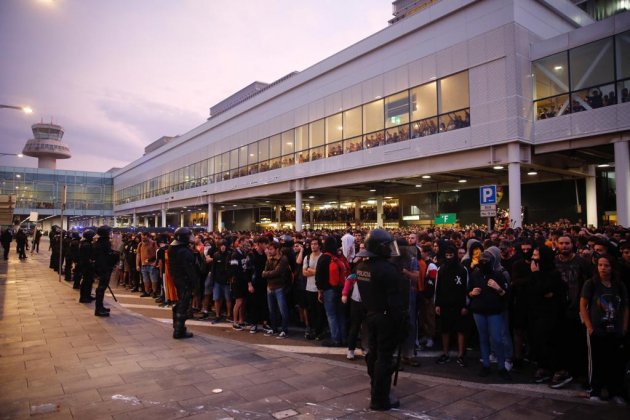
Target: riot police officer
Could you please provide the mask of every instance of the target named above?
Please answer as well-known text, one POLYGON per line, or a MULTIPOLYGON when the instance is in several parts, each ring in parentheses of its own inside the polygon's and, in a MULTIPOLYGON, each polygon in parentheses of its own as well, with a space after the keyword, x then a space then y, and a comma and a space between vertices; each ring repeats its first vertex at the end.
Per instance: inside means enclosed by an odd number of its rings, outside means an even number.
POLYGON ((79 285, 80 293, 79 303, 91 303, 94 299, 91 294, 94 277, 94 265, 93 248, 92 244, 95 233, 92 229, 86 229, 83 233, 83 239, 80 241, 78 255, 79 253, 77 268, 81 277, 79 285))
POLYGON ((95 273, 98 278, 98 285, 95 294, 95 316, 104 317, 109 316, 109 309, 104 307, 103 302, 105 291, 109 285, 110 278, 114 267, 118 261, 118 252, 112 249, 110 240, 111 228, 104 224, 97 229, 98 240, 93 245, 93 249, 94 267, 95 273))
POLYGON ((190 248, 190 244, 194 241, 193 233, 189 228, 181 227, 174 232, 174 239, 167 251, 169 263, 167 267, 175 285, 177 291, 178 301, 173 307, 173 338, 180 339, 191 338, 193 334, 187 331, 185 326, 185 322, 188 317, 192 299, 192 293, 199 281, 199 275, 195 267, 195 256, 193 252, 190 248))
POLYGON ((53 225, 49 234, 51 255, 50 256, 50 261, 49 268, 53 269, 54 271, 59 272, 61 268, 59 239, 60 239, 59 235, 62 234, 61 230, 58 225, 53 225))
POLYGON ((405 281, 399 269, 388 259, 399 254, 398 247, 392 235, 383 229, 373 229, 365 240, 365 249, 359 252, 356 256, 368 258, 358 264, 356 268, 357 282, 366 314, 366 324, 368 328, 369 349, 366 359, 368 373, 371 379, 371 409, 382 411, 398 407, 400 402, 390 400, 390 394, 392 375, 394 371, 393 354, 401 340, 401 335, 405 328, 405 314, 407 310, 404 304, 404 293, 408 293, 404 286, 405 281))

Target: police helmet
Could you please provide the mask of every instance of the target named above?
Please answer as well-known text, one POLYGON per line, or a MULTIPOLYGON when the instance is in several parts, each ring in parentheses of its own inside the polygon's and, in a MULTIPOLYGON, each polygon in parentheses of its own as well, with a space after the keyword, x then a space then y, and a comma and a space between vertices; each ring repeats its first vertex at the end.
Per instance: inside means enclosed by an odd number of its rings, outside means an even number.
POLYGON ((110 234, 112 230, 110 226, 106 225, 101 225, 103 226, 98 227, 96 232, 98 236, 102 238, 102 237, 109 238, 110 234))
POLYGON ((79 232, 75 231, 71 232, 71 235, 72 239, 80 239, 81 236, 79 232))
POLYGON ((174 233, 174 241, 170 244, 173 245, 177 245, 188 244, 191 240, 191 235, 193 234, 192 230, 186 227, 179 227, 174 233))
POLYGON ((400 255, 400 253, 396 242, 391 234, 383 229, 379 228, 371 231, 368 235, 365 242, 365 249, 359 252, 356 256, 363 257, 382 257, 386 258, 400 255))
POLYGON ((87 241, 92 241, 95 235, 95 233, 94 231, 90 229, 86 229, 83 233, 83 238, 87 241))
POLYGON ((288 234, 287 234, 280 236, 280 240, 284 245, 286 247, 292 247, 294 243, 294 240, 292 236, 288 234))

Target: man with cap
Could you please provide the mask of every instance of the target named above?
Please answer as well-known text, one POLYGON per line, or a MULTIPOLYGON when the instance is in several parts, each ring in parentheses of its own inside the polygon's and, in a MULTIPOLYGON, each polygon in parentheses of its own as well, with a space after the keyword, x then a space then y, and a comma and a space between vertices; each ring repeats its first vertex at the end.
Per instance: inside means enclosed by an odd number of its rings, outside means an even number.
POLYGON ((365 249, 359 252, 356 256, 367 257, 356 266, 357 284, 359 288, 366 313, 366 320, 368 331, 369 350, 366 359, 368 373, 371 379, 371 400, 370 409, 380 411, 388 410, 399 406, 399 401, 391 401, 390 395, 392 375, 394 371, 393 355, 396 348, 400 342, 402 333, 406 332, 405 323, 405 313, 406 309, 404 295, 407 291, 404 278, 396 266, 387 259, 399 255, 397 244, 391 234, 383 229, 376 229, 370 232, 365 242, 365 249))

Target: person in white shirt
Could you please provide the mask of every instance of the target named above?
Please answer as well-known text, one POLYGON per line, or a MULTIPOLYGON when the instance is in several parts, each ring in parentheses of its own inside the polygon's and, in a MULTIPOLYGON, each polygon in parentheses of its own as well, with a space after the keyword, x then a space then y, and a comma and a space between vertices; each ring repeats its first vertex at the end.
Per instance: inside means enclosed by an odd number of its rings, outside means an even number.
POLYGON ((341 239, 342 245, 342 251, 344 255, 348 262, 352 261, 355 255, 355 238, 353 234, 351 229, 348 229, 345 235, 343 235, 341 239))

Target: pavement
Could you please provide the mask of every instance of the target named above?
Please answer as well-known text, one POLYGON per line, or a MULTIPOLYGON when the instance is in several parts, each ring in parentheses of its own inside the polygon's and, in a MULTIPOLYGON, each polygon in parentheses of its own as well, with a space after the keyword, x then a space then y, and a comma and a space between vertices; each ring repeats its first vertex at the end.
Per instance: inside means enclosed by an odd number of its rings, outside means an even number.
POLYGON ((172 340, 172 325, 134 311, 128 304, 116 304, 108 295, 106 304, 111 307, 111 318, 98 318, 93 315, 93 305, 80 304, 75 290, 48 267, 49 254, 44 250, 20 262, 12 249, 8 263, 0 260, 0 419, 42 418, 115 419, 164 419, 177 418, 224 419, 318 419, 322 418, 375 419, 406 418, 423 419, 440 418, 541 419, 586 417, 627 420, 630 409, 606 403, 593 403, 580 398, 573 392, 528 384, 492 382, 484 383, 425 374, 420 371, 402 371, 395 391, 402 407, 385 413, 369 411, 369 380, 363 363, 349 363, 338 355, 323 357, 308 351, 292 351, 285 348, 306 346, 273 339, 243 342, 226 335, 209 333, 194 325, 195 337, 188 340, 172 340))

